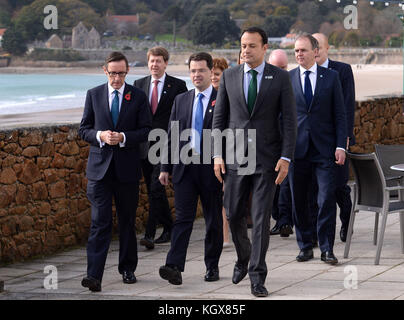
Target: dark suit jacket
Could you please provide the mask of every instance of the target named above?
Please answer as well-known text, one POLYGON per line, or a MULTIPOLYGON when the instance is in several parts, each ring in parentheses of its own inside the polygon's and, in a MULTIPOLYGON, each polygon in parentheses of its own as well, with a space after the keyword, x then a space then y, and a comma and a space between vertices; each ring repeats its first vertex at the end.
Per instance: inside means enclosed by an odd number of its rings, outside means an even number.
MULTIPOLYGON (((193 89, 185 93, 179 95, 175 98, 169 122, 168 139, 168 159, 164 159, 167 164, 161 164, 161 171, 172 173, 172 180, 174 184, 180 182, 183 176, 186 165, 180 161, 176 164, 171 164, 171 121, 179 121, 179 134, 185 130, 192 128, 192 112, 195 94, 195 90, 193 89)), ((213 160, 209 157, 211 161, 210 164, 203 164, 203 140, 202 138, 201 149, 202 151, 200 169, 202 171, 205 178, 203 182, 205 187, 211 189, 220 189, 221 185, 218 181, 214 174, 213 165, 213 160)), ((203 129, 211 129, 212 125, 213 111, 215 107, 215 102, 217 93, 214 87, 204 116, 203 129)), ((184 146, 190 142, 190 141, 179 141, 179 151, 183 150, 184 146)))
POLYGON ((79 130, 79 134, 82 139, 90 143, 90 149, 87 167, 87 178, 98 181, 102 179, 107 171, 112 159, 114 160, 117 178, 120 182, 129 183, 138 181, 140 177, 139 143, 143 142, 147 139, 152 123, 146 95, 139 89, 127 84, 125 86, 124 95, 117 124, 115 129, 113 124, 109 106, 108 85, 106 84, 88 90, 85 103, 84 111, 79 130), (126 138, 125 147, 105 145, 101 149, 96 137, 97 131, 104 131, 108 130, 125 133, 126 138), (130 100, 126 100, 128 93, 130 96, 130 100))
MULTIPOLYGON (((152 117, 152 129, 160 128, 167 131, 168 127, 168 123, 170 116, 173 103, 175 97, 179 94, 187 91, 186 83, 182 80, 168 75, 166 73, 166 77, 164 83, 163 88, 156 112, 152 117)), ((151 75, 142 78, 134 81, 134 86, 142 89, 145 94, 149 98, 149 92, 151 80, 151 75)), ((146 159, 148 154, 149 147, 154 143, 148 141, 140 145, 141 155, 141 159, 146 159)))
POLYGON ((298 126, 298 132, 295 155, 295 159, 300 159, 305 157, 309 147, 310 139, 322 157, 334 159, 336 147, 346 148, 347 133, 346 124, 346 118, 342 90, 337 72, 329 69, 318 66, 318 70, 315 90, 311 105, 307 107, 301 83, 299 67, 290 71, 290 75, 295 96, 296 102, 298 126))
MULTIPOLYGON (((243 81, 244 75, 244 64, 224 71, 221 78, 213 121, 213 128, 223 131, 228 128, 233 129, 245 129, 244 146, 248 145, 247 129, 256 129, 256 172, 273 171, 280 156, 293 159, 295 146, 297 127, 295 101, 288 72, 266 63, 263 75, 253 111, 250 116, 245 98, 243 81), (280 128, 279 116, 282 115, 282 128, 280 128)), ((226 164, 229 169, 236 170, 241 166, 235 160, 235 164, 226 164)), ((219 140, 215 140, 216 145, 219 140)), ((224 153, 221 158, 225 158, 224 153)))
POLYGON ((350 65, 342 62, 334 61, 329 59, 329 64, 328 68, 334 70, 338 72, 342 88, 347 122, 347 133, 350 140, 350 145, 355 145, 355 137, 353 132, 355 112, 355 87, 353 74, 352 69, 350 65))

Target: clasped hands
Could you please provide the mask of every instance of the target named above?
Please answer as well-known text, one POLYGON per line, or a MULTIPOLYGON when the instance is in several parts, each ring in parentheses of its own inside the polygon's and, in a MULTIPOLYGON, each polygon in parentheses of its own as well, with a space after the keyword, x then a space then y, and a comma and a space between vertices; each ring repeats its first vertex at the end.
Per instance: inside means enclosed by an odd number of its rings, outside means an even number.
POLYGON ((122 134, 118 132, 114 132, 109 130, 105 131, 102 131, 100 135, 100 137, 101 141, 107 144, 112 145, 116 145, 123 142, 124 138, 122 134))

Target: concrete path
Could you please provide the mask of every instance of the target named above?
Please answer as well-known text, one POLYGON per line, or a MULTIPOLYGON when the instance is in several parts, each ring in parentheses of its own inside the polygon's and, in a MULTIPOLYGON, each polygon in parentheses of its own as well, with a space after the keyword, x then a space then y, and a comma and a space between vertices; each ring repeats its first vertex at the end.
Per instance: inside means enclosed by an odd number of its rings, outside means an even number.
MULTIPOLYGON (((143 246, 139 246, 139 264, 135 273, 138 282, 131 285, 123 284, 117 269, 118 259, 118 241, 112 242, 106 266, 101 293, 92 293, 81 286, 81 280, 86 273, 86 248, 81 248, 72 250, 37 260, 0 267, 0 280, 4 280, 4 292, 0 294, 0 299, 114 299, 256 299, 250 292, 250 284, 248 276, 236 286, 231 281, 233 268, 236 258, 234 247, 225 248, 220 259, 220 281, 209 283, 203 281, 205 270, 203 259, 204 245, 204 219, 199 219, 195 223, 187 256, 187 261, 183 278, 183 286, 174 286, 159 277, 158 270, 164 263, 169 244, 159 245, 153 250, 146 250, 143 246), (44 289, 44 283, 51 283, 46 278, 50 273, 44 273, 44 268, 56 267, 58 276, 57 289, 44 289)), ((267 299, 371 299, 404 300, 404 256, 401 252, 400 243, 399 214, 392 214, 388 219, 380 265, 373 265, 376 249, 372 242, 374 213, 358 212, 349 259, 343 259, 344 244, 339 239, 339 220, 334 251, 340 263, 334 267, 320 261, 320 252, 318 248, 314 251, 315 258, 309 262, 299 263, 294 259, 298 253, 295 235, 287 238, 272 235, 266 261, 269 269, 266 285, 270 294, 267 299), (357 275, 357 285, 355 290, 355 277, 357 275)))

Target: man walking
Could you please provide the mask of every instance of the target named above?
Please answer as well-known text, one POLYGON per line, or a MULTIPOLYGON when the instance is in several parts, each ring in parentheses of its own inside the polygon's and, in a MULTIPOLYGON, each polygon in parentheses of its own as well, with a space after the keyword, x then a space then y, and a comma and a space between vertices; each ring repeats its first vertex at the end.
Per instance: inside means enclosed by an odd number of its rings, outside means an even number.
MULTIPOLYGON (((221 183, 223 174, 225 183, 224 198, 224 206, 229 219, 229 223, 238 258, 234 268, 232 280, 234 284, 239 283, 248 273, 251 283, 251 292, 254 296, 263 297, 269 295, 265 285, 267 270, 265 258, 269 243, 269 221, 275 188, 275 184, 280 184, 287 175, 290 161, 293 157, 296 138, 296 112, 291 84, 288 73, 265 62, 265 54, 268 47, 266 33, 260 28, 252 27, 243 31, 241 38, 241 54, 245 64, 223 71, 214 114, 213 129, 218 129, 222 132, 226 129, 234 130, 239 129, 244 129, 244 145, 247 149, 256 151, 255 157, 256 163, 255 169, 242 175, 240 169, 245 165, 238 163, 225 163, 219 145, 215 149, 215 175, 221 183), (245 216, 245 204, 250 191, 252 195, 251 215, 252 219, 252 244, 247 235, 247 226, 245 216), (247 137, 248 130, 254 130, 256 134, 256 141, 247 137), (283 123, 280 129, 279 118, 282 113, 283 123)), ((221 139, 215 139, 215 144, 219 144, 221 139)))
POLYGON ((104 67, 104 71, 108 78, 108 83, 94 88, 88 91, 85 103, 84 111, 79 130, 80 137, 91 145, 88 160, 86 175, 88 179, 87 190, 87 195, 91 205, 91 225, 87 248, 87 276, 83 278, 81 285, 94 292, 101 291, 101 284, 112 232, 112 199, 114 197, 119 226, 119 262, 118 269, 123 278, 123 283, 136 283, 136 278, 134 274, 138 263, 136 237, 134 229, 134 224, 137 206, 140 174, 139 143, 146 141, 151 127, 151 115, 148 107, 146 95, 140 90, 128 84, 124 81, 129 70, 127 58, 120 52, 112 52, 106 60, 104 67))

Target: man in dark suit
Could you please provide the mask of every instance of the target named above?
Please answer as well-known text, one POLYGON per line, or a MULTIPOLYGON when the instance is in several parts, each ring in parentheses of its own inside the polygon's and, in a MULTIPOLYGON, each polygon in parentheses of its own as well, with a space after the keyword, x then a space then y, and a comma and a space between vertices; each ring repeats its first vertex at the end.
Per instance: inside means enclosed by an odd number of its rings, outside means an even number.
POLYGON ((298 67, 289 72, 295 96, 298 122, 298 131, 294 162, 291 167, 289 176, 292 193, 293 213, 297 241, 300 248, 300 252, 296 259, 300 262, 307 261, 313 258, 311 216, 309 211, 310 189, 312 178, 318 186, 317 202, 318 208, 318 215, 317 232, 321 254, 321 260, 330 264, 339 263, 333 252, 336 221, 336 210, 335 195, 336 165, 343 165, 345 160, 345 152, 347 137, 346 120, 342 90, 337 72, 317 65, 315 59, 318 52, 318 41, 310 35, 302 35, 295 41, 295 54, 298 67))
MULTIPOLYGON (((332 60, 328 58, 328 48, 329 50, 328 38, 323 34, 317 33, 312 35, 319 43, 319 51, 316 59, 317 65, 337 71, 339 75, 343 93, 347 124, 347 133, 348 135, 347 148, 355 144, 355 137, 353 132, 355 111, 355 86, 353 74, 351 66, 345 63, 332 60)), ((343 166, 337 166, 336 195, 336 200, 340 210, 341 229, 340 230, 340 238, 342 242, 346 241, 348 227, 352 205, 351 196, 351 190, 347 183, 349 179, 349 163, 347 158, 343 166)))
MULTIPOLYGON (((134 86, 143 90, 148 96, 153 119, 152 124, 152 129, 160 129, 167 130, 170 115, 174 99, 179 94, 187 91, 185 81, 169 76, 165 72, 169 59, 169 53, 164 47, 154 47, 149 50, 147 54, 150 75, 134 81, 134 86)), ((170 241, 172 225, 172 219, 165 188, 159 181, 160 168, 160 164, 151 164, 148 158, 149 145, 149 141, 141 145, 142 159, 141 161, 143 174, 148 192, 149 204, 149 214, 144 237, 140 240, 140 244, 149 249, 153 249, 155 244, 165 243, 170 241), (158 222, 163 225, 163 231, 159 238, 154 239, 158 222)))
POLYGON ((223 239, 222 214, 222 187, 215 177, 213 169, 213 162, 209 148, 204 147, 204 139, 208 139, 207 143, 210 144, 211 135, 202 135, 203 129, 212 129, 212 118, 217 94, 211 83, 211 75, 213 64, 213 58, 207 53, 202 52, 191 55, 189 62, 190 76, 195 88, 185 93, 179 95, 175 98, 170 120, 167 149, 168 158, 162 158, 160 180, 163 185, 167 185, 169 174, 172 174, 172 180, 174 188, 176 217, 173 227, 171 239, 171 247, 167 255, 166 264, 159 269, 160 276, 171 284, 178 285, 182 284, 182 278, 181 274, 184 270, 187 250, 197 209, 198 197, 200 197, 206 224, 205 249, 205 260, 206 270, 205 281, 219 281, 219 270, 218 263, 222 251, 223 239), (171 136, 175 131, 182 135, 190 130, 190 141, 171 136), (173 161, 174 152, 181 157, 178 161, 173 161), (179 143, 179 147, 172 153, 171 148, 179 143), (189 164, 183 155, 191 156, 189 164))
POLYGON ((140 90, 124 82, 126 75, 129 71, 128 62, 125 56, 119 52, 114 52, 109 55, 104 66, 104 71, 108 78, 108 83, 94 88, 88 91, 85 103, 84 111, 79 130, 80 137, 90 144, 90 149, 86 173, 88 179, 87 190, 87 195, 91 205, 91 225, 87 248, 87 275, 82 281, 82 285, 92 291, 101 291, 101 285, 105 263, 111 238, 112 224, 112 198, 114 198, 119 225, 119 233, 120 245, 118 270, 122 275, 124 283, 136 283, 134 272, 137 266, 137 246, 134 225, 138 200, 140 172, 139 144, 147 140, 148 134, 151 128, 151 117, 146 95, 140 90))
POLYGON ((215 174, 220 182, 224 173, 224 206, 229 219, 229 223, 238 258, 234 268, 232 280, 237 285, 248 273, 251 283, 251 293, 259 298, 269 295, 264 283, 268 273, 265 258, 269 243, 269 221, 276 184, 280 184, 287 175, 290 161, 293 157, 297 132, 296 112, 291 83, 287 72, 264 62, 265 54, 268 47, 266 34, 262 29, 253 27, 243 31, 241 38, 241 47, 244 64, 224 71, 221 79, 212 127, 221 131, 245 132, 242 141, 246 147, 244 155, 252 156, 256 164, 251 170, 245 170, 245 165, 239 162, 231 163, 232 154, 236 160, 240 155, 236 145, 236 153, 229 154, 229 144, 226 145, 226 164, 220 146, 221 139, 215 136, 214 142, 215 174), (252 219, 252 244, 248 238, 244 204, 251 191, 252 197, 251 215, 252 219), (255 133, 256 141, 249 137, 248 131, 255 133), (283 124, 281 129, 279 119, 281 114, 283 124))

